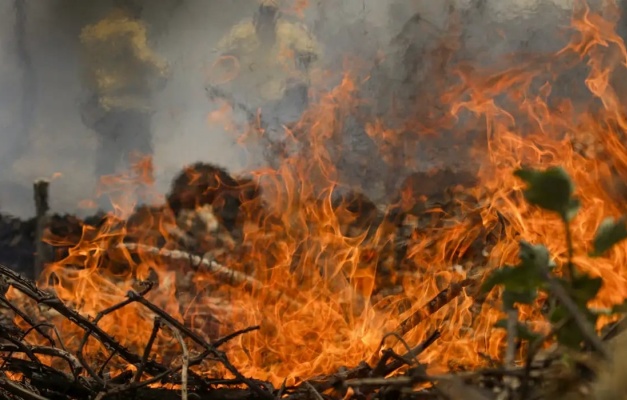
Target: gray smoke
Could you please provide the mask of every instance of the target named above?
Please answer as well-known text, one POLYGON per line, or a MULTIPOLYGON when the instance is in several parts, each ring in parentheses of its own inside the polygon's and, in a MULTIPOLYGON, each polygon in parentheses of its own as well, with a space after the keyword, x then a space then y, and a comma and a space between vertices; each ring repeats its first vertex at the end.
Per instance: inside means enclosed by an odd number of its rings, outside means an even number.
MULTIPOLYGON (((3 21, 0 34, 0 184, 0 210, 19 216, 29 216, 33 214, 32 183, 34 179, 55 177, 51 185, 51 208, 59 212, 77 212, 79 202, 84 199, 93 200, 98 179, 94 170, 94 157, 97 146, 95 134, 82 124, 78 108, 82 89, 79 34, 82 27, 103 17, 111 5, 111 1, 87 2, 80 0, 14 0, 21 4, 17 10, 13 0, 1 0, 0 8, 3 21)), ((237 159, 238 151, 224 132, 210 130, 206 122, 206 114, 210 109, 204 90, 203 66, 210 60, 212 47, 231 25, 254 11, 255 2, 238 0, 223 2, 196 0, 166 0, 157 2, 148 1, 143 16, 150 26, 151 39, 155 49, 171 63, 173 75, 157 101, 158 110, 153 119, 155 156, 159 189, 165 193, 172 175, 186 163, 202 160, 210 160, 230 168, 241 168, 242 162, 237 159)), ((128 151, 122 141, 119 151, 128 151)))
MULTIPOLYGON (((111 1, 87 2, 80 0, 0 0, 0 9, 0 132, 0 211, 26 217, 33 213, 31 186, 34 179, 60 174, 51 184, 51 208, 58 212, 77 212, 79 200, 93 198, 97 180, 93 160, 96 149, 96 135, 82 124, 78 109, 78 102, 82 92, 78 35, 82 27, 103 17, 111 1)), ((406 49, 388 45, 406 25, 413 44, 429 48, 446 29, 450 7, 458 8, 464 19, 465 54, 480 63, 490 63, 500 55, 519 50, 548 51, 558 49, 564 42, 559 40, 559 30, 568 24, 572 0, 452 0, 448 1, 362 0, 311 0, 305 21, 324 45, 324 65, 340 68, 345 54, 356 53, 366 60, 374 60, 377 50, 383 50, 387 56, 379 77, 383 83, 372 87, 375 95, 400 77, 400 54, 406 49), (415 14, 421 14, 420 22, 413 27, 405 23, 415 14), (504 30, 506 39, 496 38, 497 28, 504 30)), ((249 161, 230 135, 218 127, 207 125, 206 117, 211 108, 205 93, 205 67, 212 62, 212 48, 234 23, 253 14, 258 3, 251 0, 146 0, 143 17, 149 24, 154 49, 169 61, 173 75, 156 99, 157 111, 153 119, 154 158, 158 190, 166 192, 171 178, 185 164, 200 160, 216 163, 234 171, 244 169, 249 161)), ((119 151, 125 151, 123 142, 119 151)))

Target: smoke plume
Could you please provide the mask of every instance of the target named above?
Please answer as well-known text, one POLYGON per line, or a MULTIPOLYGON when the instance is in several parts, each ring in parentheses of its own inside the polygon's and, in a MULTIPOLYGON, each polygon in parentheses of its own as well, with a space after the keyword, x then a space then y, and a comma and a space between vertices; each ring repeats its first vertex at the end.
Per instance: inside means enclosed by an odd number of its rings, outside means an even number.
MULTIPOLYGON (((33 180, 40 177, 54 178, 51 187, 51 208, 58 212, 77 212, 80 200, 92 198, 98 179, 94 171, 94 155, 97 148, 95 134, 81 122, 78 103, 85 89, 82 84, 79 34, 82 27, 103 17, 111 5, 111 1, 86 2, 81 0, 7 0, 0 3, 0 56, 0 211, 26 217, 33 213, 31 185, 33 180)), ((374 60, 382 51, 387 61, 378 67, 377 81, 371 85, 372 96, 383 96, 387 87, 402 89, 403 68, 402 55, 410 45, 423 50, 435 45, 446 30, 452 7, 458 12, 465 28, 462 33, 463 49, 461 55, 478 64, 491 64, 504 54, 517 51, 538 52, 557 50, 564 44, 561 29, 568 25, 572 4, 571 0, 454 0, 446 1, 362 0, 310 0, 303 19, 324 46, 323 64, 327 67, 341 68, 345 54, 355 54, 366 60, 374 60), (407 41, 393 41, 404 31, 407 41)), ((215 56, 212 51, 219 39, 240 19, 252 16, 258 3, 251 0, 161 0, 144 2, 143 19, 148 23, 153 49, 171 63, 172 75, 165 88, 156 98, 157 110, 152 120, 154 155, 158 190, 166 192, 171 178, 185 164, 201 160, 216 163, 234 171, 244 169, 251 160, 235 142, 233 136, 219 127, 207 124, 207 114, 211 109, 204 87, 206 69, 215 56)), ((420 87, 411 87, 414 96, 420 91, 420 87)), ((127 151, 122 140, 119 151, 127 151)))

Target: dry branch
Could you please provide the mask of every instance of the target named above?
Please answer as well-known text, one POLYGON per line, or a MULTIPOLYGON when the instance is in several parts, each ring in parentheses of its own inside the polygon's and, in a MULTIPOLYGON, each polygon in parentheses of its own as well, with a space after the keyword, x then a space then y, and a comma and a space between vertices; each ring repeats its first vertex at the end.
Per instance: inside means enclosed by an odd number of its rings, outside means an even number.
MULTIPOLYGON (((0 265, 0 281, 6 286, 11 286, 39 304, 44 304, 52 308, 60 315, 83 329, 85 333, 76 354, 70 354, 65 350, 54 347, 54 343, 49 347, 29 345, 23 333, 15 337, 5 330, 0 330, 0 336, 10 344, 0 344, 0 351, 4 360, 0 380, 0 388, 18 399, 41 400, 47 392, 54 398, 78 399, 83 398, 117 399, 131 394, 136 398, 154 398, 153 388, 147 387, 151 383, 168 382, 181 383, 185 399, 191 390, 203 398, 214 398, 215 385, 224 384, 224 380, 212 380, 204 378, 188 368, 193 365, 197 365, 210 355, 237 378, 230 383, 236 385, 245 384, 249 389, 237 389, 251 397, 271 399, 273 389, 269 384, 244 377, 230 362, 225 354, 216 348, 236 336, 258 328, 254 327, 234 333, 216 341, 216 345, 206 342, 198 335, 143 297, 150 290, 151 285, 141 292, 129 292, 127 299, 99 313, 93 321, 67 306, 56 296, 38 289, 35 284, 4 266, 0 265), (139 303, 157 315, 153 331, 141 358, 96 325, 102 317, 134 302, 139 303), (111 352, 108 362, 115 353, 129 364, 137 367, 137 373, 129 375, 128 370, 113 377, 103 378, 104 364, 97 373, 83 354, 83 349, 89 337, 95 338, 111 352), (162 322, 171 327, 183 350, 183 363, 181 367, 169 368, 149 358, 150 350, 162 322), (35 354, 42 354, 64 359, 69 364, 72 376, 41 363, 35 354), (6 377, 6 372, 21 373, 39 393, 6 377), (204 349, 202 354, 191 359, 185 341, 187 337, 204 349), (12 357, 16 353, 27 354, 27 360, 12 357), (146 373, 152 377, 141 382, 141 376, 146 373), (88 372, 88 377, 78 377, 83 370, 88 372)), ((13 304, 13 309, 19 310, 19 305, 13 304)), ((31 325, 36 326, 35 321, 29 321, 31 325)), ((8 302, 3 293, 2 300, 8 302)), ((161 393, 167 398, 167 393, 161 393)))
POLYGON ((172 260, 188 262, 189 266, 197 270, 206 270, 211 273, 223 283, 235 286, 243 286, 244 289, 250 292, 262 292, 267 293, 275 300, 281 299, 295 307, 302 308, 302 304, 278 291, 268 288, 261 282, 250 276, 224 266, 216 262, 197 255, 178 250, 168 250, 141 244, 133 243, 123 243, 118 245, 132 252, 140 252, 172 260))
POLYGON ((476 282, 470 279, 466 279, 460 282, 451 284, 448 288, 444 289, 425 305, 417 310, 411 315, 400 323, 399 327, 394 331, 401 336, 403 336, 414 328, 424 320, 433 314, 461 294, 462 290, 476 282))

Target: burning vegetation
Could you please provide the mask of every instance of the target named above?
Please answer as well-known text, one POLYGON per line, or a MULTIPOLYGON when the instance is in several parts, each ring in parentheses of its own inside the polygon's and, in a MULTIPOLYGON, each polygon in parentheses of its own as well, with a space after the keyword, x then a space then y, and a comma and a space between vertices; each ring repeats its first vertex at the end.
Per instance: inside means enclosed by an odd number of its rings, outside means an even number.
MULTIPOLYGON (((620 8, 610 0, 592 7, 577 1, 564 47, 555 53, 509 55, 491 67, 469 63, 462 55, 460 13, 451 7, 447 30, 439 32, 441 43, 416 62, 410 48, 401 56, 410 70, 397 92, 428 86, 424 95, 369 98, 385 60, 375 65, 348 59, 340 73, 327 72, 300 22, 283 22, 274 2, 264 2, 255 18, 234 28, 220 62, 234 63, 273 50, 285 68, 273 70, 271 78, 249 68, 227 67, 206 89, 215 106, 208 120, 227 124, 244 146, 262 144, 269 164, 240 177, 206 161, 191 164, 176 177, 165 199, 155 192, 151 157, 138 158, 126 173, 103 176, 101 186, 110 197, 115 211, 88 219, 42 214, 38 223, 1 219, 0 233, 20 231, 11 244, 33 243, 38 225, 52 254, 34 281, 0 265, 1 340, 0 394, 9 399, 250 399, 255 398, 378 399, 618 399, 625 394, 625 300, 627 296, 627 226, 623 217, 627 174, 626 122, 623 85, 627 76, 627 48, 616 31, 620 8), (252 90, 260 80, 279 95, 251 109, 236 92, 252 90), (283 120, 282 106, 302 100, 295 119, 283 120), (556 83, 565 78, 587 94, 572 96, 556 83), (435 155, 427 167, 415 160, 418 153, 435 155), (234 122, 242 112, 247 118, 243 127, 234 122)), ((25 256, 16 252, 9 261, 18 268, 25 256)), ((290 11, 299 16, 307 2, 297 2, 290 11)))

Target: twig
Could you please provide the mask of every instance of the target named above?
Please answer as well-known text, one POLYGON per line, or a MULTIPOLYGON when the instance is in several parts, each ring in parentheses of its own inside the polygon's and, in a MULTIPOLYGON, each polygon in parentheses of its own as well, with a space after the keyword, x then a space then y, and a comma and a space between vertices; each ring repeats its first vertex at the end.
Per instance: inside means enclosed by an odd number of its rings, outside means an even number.
POLYGON ((157 336, 159 329, 161 325, 161 317, 155 317, 152 331, 148 340, 145 347, 141 362, 137 369, 136 373, 134 377, 133 382, 139 382, 143 373, 146 363, 148 359, 154 342, 157 336))
MULTIPOLYGON (((100 373, 96 373, 91 367, 85 359, 83 353, 84 348, 92 332, 91 330, 86 330, 80 343, 77 352, 77 357, 90 375, 100 384, 104 387, 106 384, 102 378, 100 373)), ((96 326, 103 317, 128 305, 135 301, 128 298, 123 301, 116 304, 98 313, 94 319, 92 323, 96 326)), ((143 283, 147 286, 138 295, 143 296, 151 290, 154 285, 148 282, 143 283)), ((112 358, 116 351, 112 351, 112 355, 105 362, 101 368, 102 371, 107 362, 112 358)))
POLYGON ((565 231, 567 246, 567 269, 568 279, 572 281, 575 277, 574 264, 573 265, 574 249, 571 227, 566 216, 561 216, 565 226, 565 231))
POLYGON ((255 331, 260 329, 260 326, 256 325, 258 326, 253 326, 240 330, 237 331, 225 336, 211 343, 214 348, 217 348, 221 346, 231 340, 239 336, 250 332, 255 331))
POLYGON ((187 249, 193 248, 198 245, 197 240, 177 226, 176 226, 166 228, 166 232, 180 243, 183 247, 187 249))
MULTIPOLYGON (((0 296, 0 301, 12 310, 16 314, 32 327, 35 330, 43 336, 47 340, 48 340, 51 346, 55 346, 55 342, 52 337, 41 329, 40 328, 44 324, 34 322, 28 315, 8 301, 4 295, 0 296)), ((24 336, 29 332, 27 332, 22 336, 24 336)))
MULTIPOLYGON (((42 354, 62 358, 68 363, 72 372, 75 377, 82 372, 82 368, 81 364, 77 358, 71 354, 58 348, 39 346, 33 346, 21 345, 26 348, 33 354, 42 354)), ((0 352, 5 352, 16 353, 23 352, 23 347, 13 344, 0 344, 0 352)))
POLYGON ((141 244, 131 243, 122 243, 117 246, 132 251, 137 251, 178 261, 185 261, 192 267, 196 269, 205 268, 212 273, 223 283, 234 286, 243 285, 244 288, 250 292, 267 292, 274 298, 284 300, 292 306, 300 308, 302 304, 286 296, 280 292, 269 288, 259 281, 252 277, 243 273, 228 268, 214 261, 192 254, 178 250, 168 250, 141 244))
POLYGON ((197 334, 188 329, 184 325, 161 309, 144 298, 134 291, 129 291, 128 294, 129 299, 133 299, 147 308, 154 313, 159 316, 166 322, 183 333, 219 360, 229 372, 230 372, 238 379, 252 390, 263 398, 269 399, 274 397, 271 394, 256 383, 249 379, 244 377, 235 366, 231 363, 223 352, 218 350, 197 334))
MULTIPOLYGON (((106 396, 134 390, 137 390, 162 380, 166 377, 181 371, 183 365, 169 369, 142 382, 135 382, 128 386, 122 386, 106 392, 106 396)), ((220 345, 233 338, 244 333, 259 329, 256 325, 255 326, 236 332, 217 341, 218 345, 220 345)), ((205 350, 203 353, 189 360, 189 365, 190 367, 199 363, 212 354, 210 351, 205 350)), ((238 384, 245 383, 238 379, 233 380, 211 381, 215 384, 238 384)))
POLYGON ((366 362, 361 362, 357 367, 347 370, 342 371, 330 376, 323 376, 310 379, 307 381, 315 387, 318 392, 323 393, 329 389, 342 384, 346 380, 367 376, 372 369, 366 362))
MULTIPOLYGON (((30 347, 25 344, 21 341, 16 339, 4 331, 0 330, 0 337, 10 342, 14 345, 16 350, 23 353, 32 361, 36 363, 40 363, 40 361, 35 355, 32 351, 30 347)), ((6 358, 11 357, 11 354, 9 354, 6 358)))
POLYGON ((527 352, 524 369, 524 374, 521 380, 521 396, 523 399, 527 397, 529 389, 529 383, 532 366, 533 361, 537 353, 545 342, 568 323, 572 320, 572 316, 568 316, 554 325, 549 333, 531 343, 527 352))
MULTIPOLYGON (((48 306, 84 330, 88 331, 110 351, 116 351, 124 360, 130 364, 140 364, 141 358, 127 349, 96 325, 76 311, 69 308, 57 297, 51 293, 45 292, 37 288, 34 284, 4 265, 0 265, 0 274, 8 283, 33 300, 37 302, 48 306)), ((153 361, 149 361, 146 365, 146 370, 153 375, 159 374, 169 369, 153 361)))
POLYGON ((31 391, 16 383, 6 378, 3 372, 0 376, 0 387, 6 391, 22 399, 27 400, 49 400, 49 399, 31 391))
POLYGON ((324 399, 321 394, 317 391, 313 385, 312 385, 307 381, 305 381, 304 384, 309 390, 316 399, 317 400, 324 400, 324 399))
MULTIPOLYGON (((82 365, 92 378, 98 382, 103 388, 106 384, 99 374, 93 370, 83 355, 84 348, 93 330, 86 330, 80 343, 77 352, 77 357, 80 361, 82 365)), ((99 312, 92 322, 95 327, 103 317, 120 309, 136 301, 134 299, 128 298, 118 303, 99 312)), ((153 284, 145 282, 146 287, 137 295, 143 296, 149 292, 152 288, 153 284)))
POLYGON ((99 376, 89 363, 85 358, 83 352, 84 347, 90 337, 91 331, 87 330, 84 335, 79 345, 77 353, 77 357, 80 362, 82 366, 87 372, 100 386, 104 388, 106 384, 103 378, 99 376))
POLYGON ((183 338, 180 331, 166 322, 166 323, 170 328, 174 336, 179 343, 182 349, 183 354, 182 355, 181 385, 181 396, 182 400, 188 400, 188 379, 189 357, 189 353, 187 347, 183 338))
POLYGON ((507 311, 507 344, 505 356, 505 368, 511 368, 514 366, 515 358, 516 344, 517 334, 518 312, 516 308, 507 311))
POLYGON ((611 340, 626 330, 627 330, 627 318, 624 318, 615 324, 603 335, 602 340, 603 341, 605 342, 611 340))
POLYGON ((592 325, 580 311, 576 303, 571 298, 559 282, 549 273, 545 271, 545 279, 549 282, 550 289, 557 298, 564 306, 571 315, 586 340, 592 347, 596 351, 605 359, 609 360, 610 356, 602 342, 596 333, 592 325))
POLYGON ((403 385, 408 386, 412 384, 416 378, 409 376, 397 376, 388 378, 382 377, 373 377, 354 379, 347 380, 343 383, 347 386, 351 387, 372 386, 380 387, 387 386, 398 386, 403 385))
POLYGON ((424 320, 433 314, 461 294, 462 289, 474 283, 474 281, 470 279, 466 279, 458 283, 453 283, 447 288, 443 290, 427 303, 417 310, 411 315, 400 323, 395 332, 402 336, 403 336, 414 328, 424 320))
MULTIPOLYGON (((402 356, 398 356, 390 364, 378 363, 374 370, 365 362, 360 363, 360 365, 352 369, 340 372, 334 375, 309 379, 302 384, 306 387, 311 386, 315 388, 318 393, 323 393, 332 388, 340 386, 344 386, 347 381, 358 379, 373 378, 384 378, 408 363, 407 360, 414 359, 440 337, 440 332, 435 330, 425 341, 411 349, 407 353, 402 356)), ((292 398, 299 398, 296 394, 289 397, 292 398)), ((387 361, 393 356, 386 356, 387 361)))
MULTIPOLYGON (((40 334, 49 341, 51 346, 54 348, 55 342, 50 335, 39 328, 47 323, 36 324, 28 315, 8 301, 4 295, 0 295, 0 301, 12 310, 16 314, 25 321, 31 326, 28 330, 21 335, 20 340, 23 340, 32 330, 36 330, 40 334)), ((4 366, 4 362, 0 365, 0 369, 4 366)), ((10 353, 5 359, 11 357, 10 353)), ((67 350, 64 347, 63 350, 67 350)))
POLYGON ((119 394, 125 392, 130 392, 150 385, 162 381, 166 377, 170 375, 179 371, 183 367, 179 365, 179 367, 168 369, 159 374, 155 375, 151 378, 144 381, 138 382, 134 382, 129 385, 123 385, 119 387, 110 390, 105 394, 112 395, 119 394))
POLYGON ((100 368, 97 374, 99 377, 103 377, 104 371, 109 362, 110 362, 117 353, 114 351, 110 353, 110 354, 107 358, 103 363, 100 368))
POLYGON ((402 367, 406 360, 410 358, 415 358, 423 352, 441 336, 441 333, 437 330, 434 332, 421 343, 413 348, 401 358, 405 360, 394 360, 384 368, 381 374, 383 376, 387 376, 401 367, 402 367))
MULTIPOLYGON (((510 370, 515 367, 515 358, 516 346, 518 335, 518 311, 515 307, 506 311, 507 319, 506 318, 507 336, 507 343, 504 364, 504 369, 510 370)), ((507 376, 503 378, 503 380, 505 386, 504 390, 506 395, 509 396, 514 392, 517 380, 513 377, 507 376)))
MULTIPOLYGON (((385 350, 381 358, 376 365, 369 375, 372 376, 379 376, 384 373, 387 362, 392 358, 397 358, 394 356, 399 356, 393 351, 394 350, 390 348, 385 350)), ((406 348, 407 352, 406 354, 410 354, 412 350, 408 344, 397 332, 392 332, 387 334, 383 337, 379 346, 380 350, 383 346, 387 337, 392 336, 396 337, 403 345, 406 348)))

